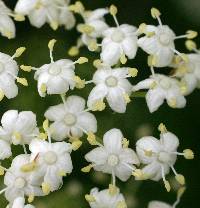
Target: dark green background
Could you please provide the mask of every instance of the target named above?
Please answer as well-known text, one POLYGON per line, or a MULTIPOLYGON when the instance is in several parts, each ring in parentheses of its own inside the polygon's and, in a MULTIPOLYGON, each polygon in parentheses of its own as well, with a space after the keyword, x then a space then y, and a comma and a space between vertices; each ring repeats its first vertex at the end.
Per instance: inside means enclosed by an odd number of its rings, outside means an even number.
MULTIPOLYGON (((186 148, 190 148, 194 150, 196 154, 195 160, 191 161, 187 161, 183 158, 179 158, 176 164, 176 170, 185 175, 187 182, 187 190, 179 206, 183 208, 195 208, 199 207, 198 197, 200 197, 200 193, 199 172, 200 168, 199 157, 199 142, 200 115, 199 111, 200 105, 200 92, 196 90, 193 94, 187 97, 187 107, 180 110, 173 110, 164 104, 157 112, 150 114, 143 98, 134 98, 128 106, 126 114, 119 114, 113 113, 108 107, 104 112, 96 113, 98 124, 98 135, 101 136, 108 130, 114 127, 119 128, 123 131, 125 137, 129 138, 131 142, 131 147, 135 148, 134 143, 139 138, 138 132, 145 134, 146 131, 158 136, 157 126, 160 122, 164 122, 168 128, 178 136, 180 140, 180 151, 186 148)), ((120 23, 128 23, 137 26, 143 22, 157 24, 150 16, 150 10, 152 6, 158 7, 163 14, 162 19, 164 23, 169 24, 176 34, 183 34, 186 30, 191 29, 199 31, 200 22, 196 16, 193 18, 192 14, 198 12, 200 8, 200 2, 193 0, 188 1, 188 12, 180 6, 181 0, 174 1, 166 0, 84 0, 83 2, 87 9, 92 9, 109 6, 112 3, 116 4, 119 10, 118 19, 120 23), (198 3, 193 9, 193 3, 198 3)), ((57 39, 58 41, 55 47, 54 56, 56 60, 62 58, 68 58, 67 51, 75 42, 78 36, 75 30, 69 31, 60 28, 55 32, 47 25, 40 29, 33 28, 28 21, 21 23, 16 23, 17 31, 17 37, 13 40, 8 40, 0 36, 0 51, 12 55, 17 47, 24 46, 28 49, 22 57, 18 59, 20 64, 30 65, 38 67, 49 62, 49 58, 47 46, 49 40, 53 38, 57 39)), ((79 151, 72 153, 74 168, 72 175, 64 179, 64 184, 63 188, 47 197, 40 198, 35 201, 36 208, 83 208, 88 206, 84 199, 84 194, 88 193, 90 189, 96 186, 102 189, 106 188, 110 180, 108 176, 92 172, 88 175, 81 173, 80 169, 87 164, 83 158, 85 153, 89 151, 87 141, 79 151)), ((37 114, 39 127, 43 120, 43 115, 46 109, 50 106, 61 102, 59 96, 54 96, 43 98, 39 97, 36 87, 36 82, 33 78, 33 73, 22 73, 21 76, 25 76, 29 82, 29 88, 19 86, 19 95, 14 99, 10 100, 4 99, 1 103, 1 115, 9 109, 30 110, 37 114)), ((138 208, 147 207, 147 203, 151 200, 162 200, 171 203, 175 202, 175 192, 167 193, 163 187, 162 183, 157 183, 149 181, 141 183, 131 179, 125 183, 118 181, 118 184, 127 199, 130 208, 138 208)), ((129 61, 127 65, 139 68, 139 77, 132 82, 136 83, 149 75, 149 70, 146 63, 146 54, 140 50, 135 60, 129 61)), ((77 66, 76 73, 87 80, 91 79, 92 75, 95 70, 91 64, 93 59, 98 58, 98 54, 89 53, 84 47, 81 51, 81 56, 86 56, 91 60, 89 64, 77 66)), ((91 85, 82 90, 74 90, 67 94, 77 94, 87 98, 88 94, 93 86, 91 85)), ((177 48, 181 51, 186 52, 184 46, 184 39, 177 42, 177 48)), ((0 195, 0 208, 6 207, 6 202, 4 198, 0 195)), ((7 5, 14 7, 16 0, 5 0, 7 5)), ((108 21, 110 25, 114 25, 112 18, 108 17, 108 21)), ((157 69, 166 73, 170 69, 157 69)), ((21 152, 22 148, 18 148, 15 152, 21 152)), ((3 188, 3 182, 0 186, 3 188)))

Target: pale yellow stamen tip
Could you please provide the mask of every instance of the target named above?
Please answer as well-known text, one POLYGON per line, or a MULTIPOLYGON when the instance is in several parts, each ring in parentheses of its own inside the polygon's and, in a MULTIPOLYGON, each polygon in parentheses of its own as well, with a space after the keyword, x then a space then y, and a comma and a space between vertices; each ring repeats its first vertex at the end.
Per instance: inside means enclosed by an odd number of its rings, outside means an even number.
POLYGON ((178 190, 177 195, 179 198, 183 195, 186 189, 185 187, 180 187, 178 190))
POLYGON ((91 40, 88 45, 88 49, 93 52, 93 51, 97 51, 98 49, 98 45, 96 41, 97 40, 91 40))
POLYGON ((53 39, 51 40, 50 40, 48 44, 48 48, 52 51, 56 42, 58 41, 54 39, 53 39))
POLYGON ((89 173, 91 170, 93 166, 91 165, 93 164, 91 164, 87 166, 82 168, 81 171, 85 173, 89 173))
POLYGON ((182 60, 186 63, 190 62, 189 61, 188 55, 183 53, 181 55, 182 60))
POLYGON ((39 134, 39 138, 43 140, 46 140, 47 138, 47 134, 42 132, 42 133, 39 134))
POLYGON ((16 79, 18 83, 22 84, 24 86, 28 86, 28 82, 27 82, 26 78, 21 78, 17 77, 17 79, 16 79))
POLYGON ((32 203, 34 200, 35 196, 33 195, 29 195, 28 198, 28 203, 32 203))
POLYGON ((9 39, 13 38, 14 36, 14 34, 12 32, 8 31, 4 31, 3 35, 4 35, 9 39))
POLYGON ((26 72, 30 72, 32 69, 32 67, 30 66, 21 65, 20 68, 21 69, 26 72))
POLYGON ((62 170, 61 169, 58 173, 58 176, 63 177, 65 177, 67 175, 66 171, 62 170))
POLYGON ((93 26, 85 24, 80 24, 77 26, 77 30, 81 33, 84 33, 89 35, 90 34, 95 31, 95 28, 93 26))
POLYGON ((74 151, 78 150, 81 146, 82 145, 82 141, 78 140, 77 140, 73 142, 72 143, 72 148, 74 151))
POLYGON ((186 48, 190 51, 195 50, 193 49, 197 49, 197 46, 195 42, 191 40, 187 40, 185 43, 186 48))
POLYGON ((103 101, 99 100, 100 101, 96 101, 92 106, 92 109, 90 110, 95 111, 103 111, 105 109, 106 105, 103 101))
POLYGON ((74 80, 76 84, 76 88, 81 89, 85 87, 85 80, 83 80, 78 76, 74 76, 74 80))
POLYGON ((1 88, 0 90, 0 101, 2 101, 5 95, 3 90, 1 88))
POLYGON ((22 139, 22 135, 18 132, 15 131, 13 134, 13 135, 15 138, 16 139, 20 141, 22 139))
POLYGON ((19 57, 23 54, 26 49, 25 47, 21 47, 17 49, 14 55, 14 57, 19 57))
POLYGON ((54 21, 53 20, 50 24, 50 26, 54 31, 57 30, 59 25, 58 22, 54 21))
POLYGON ((157 63, 157 57, 153 55, 149 55, 151 56, 148 56, 147 63, 148 61, 148 66, 155 66, 157 63))
POLYGON ((149 38, 153 37, 155 34, 155 32, 146 32, 145 35, 149 38))
POLYGON ((78 55, 79 53, 79 48, 75 46, 73 46, 69 49, 68 54, 69 55, 73 57, 78 55))
POLYGON ((76 62, 76 63, 81 64, 87 63, 88 62, 88 58, 84 57, 80 57, 76 62))
POLYGON ((139 25, 139 29, 138 30, 140 34, 146 33, 146 29, 147 27, 146 23, 143 23, 139 25))
POLYGON ((89 132, 88 133, 87 142, 88 140, 89 144, 93 145, 97 145, 98 143, 96 140, 96 136, 93 134, 95 133, 89 132))
POLYGON ((168 192, 170 192, 171 188, 171 187, 168 181, 165 181, 164 184, 167 191, 168 192))
POLYGON ((93 61, 93 66, 97 68, 101 67, 102 63, 100 59, 97 59, 93 61))
POLYGON ((144 150, 145 156, 150 157, 152 157, 153 153, 153 151, 151 150, 144 150))
POLYGON ((109 194, 112 196, 116 195, 118 193, 118 189, 115 185, 111 184, 109 184, 109 194))
POLYGON ((42 190, 45 195, 48 195, 50 193, 51 189, 51 188, 50 184, 43 182, 42 185, 42 190))
POLYGON ((197 37, 198 36, 198 32, 190 30, 189 29, 186 33, 188 39, 193 39, 197 37))
POLYGON ((47 88, 46 84, 42 83, 40 89, 40 90, 42 93, 46 93, 47 89, 47 88))
POLYGON ((44 120, 43 124, 43 128, 46 132, 49 128, 49 120, 47 118, 46 120, 44 120))
POLYGON ((85 9, 83 5, 80 1, 76 1, 78 2, 75 2, 75 4, 71 5, 68 7, 70 11, 72 11, 76 13, 80 13, 80 14, 84 12, 85 9))
POLYGON ((28 163, 22 166, 21 167, 20 169, 21 171, 27 173, 25 172, 30 172, 34 171, 36 167, 36 163, 34 161, 29 163, 28 163))
POLYGON ((123 97, 125 101, 127 104, 131 102, 130 96, 126 93, 122 95, 124 96, 123 97))
POLYGON ((137 169, 133 171, 132 174, 135 178, 136 177, 137 180, 145 180, 146 179, 145 175, 141 169, 137 169))
POLYGON ((182 152, 184 153, 184 157, 187 159, 190 159, 188 160, 194 159, 194 152, 190 149, 186 149, 182 152))
POLYGON ((129 144, 129 140, 128 140, 125 138, 123 138, 122 141, 123 148, 128 148, 129 144))
POLYGON ((24 15, 18 14, 14 14, 14 19, 17 21, 24 21, 25 19, 24 15))
POLYGON ((0 167, 0 176, 3 176, 5 172, 5 170, 1 165, 0 167))
POLYGON ((158 126, 158 130, 162 133, 167 133, 167 129, 165 125, 162 123, 158 126))
POLYGON ((172 98, 168 101, 168 105, 172 108, 176 108, 177 106, 177 102, 176 98, 172 98))
POLYGON ((127 60, 126 55, 124 54, 122 54, 120 58, 120 62, 123 64, 126 64, 127 60))
POLYGON ((92 203, 90 202, 95 202, 96 200, 94 196, 90 195, 86 194, 88 195, 85 195, 85 198, 87 202, 92 203))
POLYGON ((128 72, 131 77, 136 77, 138 74, 138 70, 135 68, 129 68, 128 72))
POLYGON ((123 201, 121 201, 117 203, 117 207, 115 208, 127 208, 127 206, 125 202, 123 201))
POLYGON ((161 15, 160 11, 156 8, 152 8, 151 11, 151 16, 155 19, 156 19, 161 15))
POLYGON ((185 185, 185 177, 183 175, 179 174, 175 176, 175 178, 180 185, 185 185))
POLYGON ((116 16, 116 15, 118 11, 117 7, 115 5, 111 5, 109 9, 109 11, 112 16, 116 16))

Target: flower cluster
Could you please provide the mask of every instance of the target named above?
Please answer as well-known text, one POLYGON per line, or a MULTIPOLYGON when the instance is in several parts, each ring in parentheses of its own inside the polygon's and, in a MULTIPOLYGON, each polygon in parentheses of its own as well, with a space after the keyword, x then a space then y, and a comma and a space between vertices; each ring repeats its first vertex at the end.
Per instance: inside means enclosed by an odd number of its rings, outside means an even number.
POLYGON ((88 62, 87 57, 80 57, 75 61, 68 59, 62 59, 55 61, 53 54, 56 39, 50 40, 48 45, 50 57, 50 62, 39 67, 24 65, 19 66, 14 59, 20 56, 25 51, 24 47, 18 48, 12 57, 0 52, 0 101, 5 96, 9 99, 16 97, 19 92, 15 81, 25 86, 29 85, 26 79, 18 77, 19 69, 28 72, 34 71, 34 78, 37 82, 37 88, 40 96, 57 95, 61 97, 62 103, 49 107, 44 114, 45 118, 42 128, 38 126, 36 116, 32 111, 7 110, 1 118, 0 137, 0 160, 2 161, 12 156, 12 145, 20 145, 24 152, 13 158, 11 165, 7 168, 0 164, 0 174, 4 176, 4 188, 0 191, 0 195, 4 193, 10 208, 35 208, 31 204, 25 205, 25 198, 28 197, 28 203, 32 203, 35 197, 47 195, 59 189, 63 183, 63 178, 73 171, 71 152, 79 149, 83 142, 82 137, 86 136, 89 144, 96 147, 85 155, 85 159, 89 164, 82 168, 82 172, 87 173, 92 169, 111 175, 112 181, 104 191, 94 187, 85 197, 91 208, 107 207, 111 208, 127 208, 125 198, 117 186, 117 179, 125 183, 131 176, 138 180, 144 180, 163 181, 165 188, 169 192, 171 188, 170 182, 166 178, 171 169, 180 186, 176 201, 172 206, 162 202, 154 201, 149 203, 148 208, 176 208, 184 191, 185 177, 176 171, 175 166, 178 154, 189 160, 194 158, 194 153, 189 148, 178 153, 179 141, 176 135, 168 131, 164 124, 159 124, 160 139, 150 136, 140 138, 136 143, 135 150, 129 146, 129 140, 124 137, 120 129, 113 128, 105 133, 102 141, 96 134, 98 125, 93 111, 103 111, 107 104, 115 113, 125 113, 127 106, 131 101, 131 97, 137 97, 137 91, 146 90, 145 95, 148 108, 151 113, 157 110, 166 100, 170 108, 184 108, 186 104, 186 98, 194 89, 199 87, 200 81, 200 56, 195 42, 191 40, 197 36, 197 32, 189 30, 183 35, 177 36, 168 25, 163 25, 160 11, 155 8, 151 8, 151 16, 158 21, 158 26, 149 25, 142 23, 137 27, 127 24, 120 24, 117 18, 118 8, 112 4, 109 8, 100 8, 93 11, 86 10, 82 3, 78 1, 70 5, 70 0, 18 0, 14 12, 7 8, 4 3, 0 0, 0 31, 2 35, 11 38, 15 38, 15 27, 11 17, 18 21, 23 21, 27 15, 32 26, 40 28, 47 22, 55 31, 60 25, 70 30, 75 24, 75 15, 80 15, 84 22, 77 24, 77 30, 80 34, 76 45, 71 47, 68 52, 71 57, 78 56, 80 47, 86 46, 92 52, 99 52, 99 59, 94 60, 93 64, 96 69, 91 80, 82 79, 76 73, 76 66, 88 62), (135 67, 126 66, 127 60, 135 59, 139 47, 148 54, 147 61, 151 72, 150 77, 133 85, 131 78, 137 77, 138 71, 135 67), (76 88, 81 89, 90 84, 94 85, 86 100, 78 95, 67 96, 67 92, 76 88), (185 37, 187 49, 193 54, 185 54, 178 51, 175 46, 175 40, 185 37), (155 68, 161 68, 168 67, 173 69, 173 73, 166 75, 155 72, 155 68), (112 15, 115 24, 113 28, 106 23, 106 15, 112 15))

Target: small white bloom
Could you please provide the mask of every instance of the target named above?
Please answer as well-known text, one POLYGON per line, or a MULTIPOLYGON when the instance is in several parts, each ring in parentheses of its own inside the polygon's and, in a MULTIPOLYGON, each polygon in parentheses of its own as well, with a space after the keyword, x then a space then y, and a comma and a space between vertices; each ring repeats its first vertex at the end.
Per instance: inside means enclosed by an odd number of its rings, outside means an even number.
POLYGON ((52 143, 38 139, 34 139, 31 143, 29 147, 31 152, 31 161, 36 163, 37 167, 37 171, 34 172, 35 177, 41 177, 43 181, 42 185, 44 194, 48 194, 50 191, 54 191, 59 189, 62 184, 62 177, 67 174, 71 173, 73 168, 70 154, 72 149, 71 144, 64 142, 60 142, 52 143))
POLYGON ((21 145, 30 144, 31 140, 38 136, 39 132, 38 128, 37 127, 36 116, 33 112, 29 111, 25 111, 19 112, 16 110, 9 110, 3 114, 1 121, 2 126, 0 130, 0 138, 4 141, 9 143, 7 144, 12 144, 16 145, 20 144, 21 145))
POLYGON ((52 137, 56 140, 58 141, 62 140, 66 138, 79 138, 84 134, 82 133, 86 133, 86 134, 90 132, 95 133, 97 130, 97 122, 95 116, 86 110, 85 109, 85 100, 82 98, 78 96, 70 96, 65 100, 64 98, 64 104, 61 104, 54 106, 51 107, 46 111, 45 116, 47 119, 54 122, 50 127, 52 133, 52 137))
POLYGON ((129 72, 129 68, 117 68, 113 69, 109 67, 102 67, 97 70, 93 76, 93 78, 92 82, 96 85, 92 90, 89 95, 87 104, 89 108, 94 109, 98 102, 103 102, 104 98, 106 98, 108 103, 112 110, 117 112, 120 113, 124 113, 126 110, 126 106, 129 101, 126 99, 129 99, 129 95, 131 94, 131 90, 132 86, 130 82, 129 82, 127 78, 130 77, 129 72))
POLYGON ((11 203, 18 197, 31 196, 42 196, 42 192, 40 187, 40 183, 38 179, 33 177, 31 172, 23 172, 21 169, 22 166, 30 162, 30 156, 26 154, 27 155, 19 155, 13 159, 11 166, 6 172, 4 179, 4 183, 6 186, 6 188, 0 192, 5 192, 5 196, 7 200, 11 203))
POLYGON ((13 21, 10 16, 11 16, 12 12, 4 3, 2 0, 0 2, 0 31, 2 35, 10 39, 15 37, 15 25, 13 21))
POLYGON ((148 204, 148 208, 174 208, 172 206, 164 202, 158 201, 152 201, 148 204))
MULTIPOLYGON (((23 197, 19 197, 15 199, 12 206, 10 208, 36 208, 34 206, 29 204, 25 205, 25 199, 23 197)), ((8 207, 9 208, 9 205, 8 207)))
POLYGON ((171 78, 165 75, 157 74, 153 74, 155 75, 150 76, 150 78, 143 80, 133 87, 133 91, 137 91, 143 89, 148 89, 148 91, 146 95, 146 101, 149 109, 151 113, 155 111, 163 104, 165 99, 170 107, 175 108, 184 108, 186 104, 186 100, 181 90, 180 82, 174 78, 171 78))
POLYGON ((126 203, 123 195, 119 191, 116 194, 112 195, 110 194, 108 189, 107 189, 100 191, 99 192, 98 188, 93 188, 90 193, 90 196, 94 197, 94 201, 93 202, 89 202, 91 208, 100 208, 104 207, 109 208, 116 208, 120 207, 119 205, 123 203, 123 207, 125 208, 126 207, 126 203))
POLYGON ((97 171, 103 171, 101 172, 112 174, 113 179, 113 183, 115 186, 115 176, 119 178, 119 179, 123 181, 127 181, 130 176, 135 168, 134 164, 138 165, 140 163, 136 154, 132 149, 125 147, 122 145, 124 137, 119 129, 112 129, 105 133, 105 134, 103 138, 103 145, 99 145, 99 147, 95 148, 85 155, 85 157, 87 161, 92 163, 91 166, 97 171))
POLYGON ((103 34, 104 37, 102 43, 102 47, 101 58, 104 63, 111 65, 117 64, 121 57, 125 56, 126 55, 129 59, 133 59, 136 55, 137 49, 138 48, 137 43, 137 28, 133 26, 127 24, 123 24, 121 25, 116 27, 112 27, 104 31, 103 34))

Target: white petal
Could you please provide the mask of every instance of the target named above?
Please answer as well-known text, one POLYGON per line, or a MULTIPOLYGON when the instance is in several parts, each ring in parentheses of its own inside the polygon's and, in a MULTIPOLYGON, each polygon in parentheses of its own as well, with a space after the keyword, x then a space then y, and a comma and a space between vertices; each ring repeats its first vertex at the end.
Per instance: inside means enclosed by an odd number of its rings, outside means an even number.
POLYGON ((66 112, 65 111, 64 106, 63 104, 59 104, 59 105, 49 107, 49 108, 45 113, 45 117, 51 121, 57 121, 62 120, 62 119, 64 116, 66 112))
POLYGON ((23 197, 19 197, 15 199, 13 204, 12 207, 13 208, 24 208, 25 200, 23 197))
POLYGON ((177 149, 179 145, 179 138, 178 140, 177 136, 170 132, 166 132, 168 133, 162 133, 160 136, 160 141, 163 146, 164 146, 164 150, 168 151, 169 152, 175 152, 177 149))
POLYGON ((71 112, 77 113, 83 111, 85 107, 85 101, 82 97, 78 96, 69 96, 66 101, 66 105, 67 109, 71 112))
POLYGON ((49 149, 50 147, 49 143, 40 139, 36 139, 32 140, 32 141, 29 146, 29 148, 32 153, 36 153, 36 154, 40 152, 44 152, 48 151, 48 147, 49 149))
POLYGON ((17 120, 18 116, 18 111, 16 110, 9 110, 3 114, 1 121, 1 123, 4 129, 8 131, 12 131, 13 127, 15 124, 17 120))
POLYGON ((125 182, 126 181, 129 179, 132 174, 132 170, 126 166, 122 164, 118 164, 115 168, 115 173, 117 177, 121 180, 125 182))
POLYGON ((34 9, 35 6, 37 2, 36 0, 28 0, 30 1, 24 0, 19 0, 16 5, 15 8, 15 12, 17 13, 26 15, 27 14, 33 9, 34 9))
POLYGON ((159 201, 152 201, 148 204, 148 208, 172 208, 172 206, 166 203, 159 201))
POLYGON ((158 46, 156 37, 150 37, 152 38, 145 37, 143 37, 139 39, 138 42, 139 47, 141 47, 146 53, 151 54, 152 54, 152 55, 156 53, 158 49, 158 46))
POLYGON ((119 154, 119 158, 122 163, 135 164, 139 165, 140 164, 139 159, 137 155, 132 149, 128 148, 123 148, 121 151, 120 156, 119 154))
POLYGON ((183 77, 182 81, 185 82, 186 82, 187 92, 183 94, 186 95, 187 95, 193 92, 194 88, 195 89, 197 85, 197 78, 192 74, 187 74, 183 77))
POLYGON ((122 43, 122 47, 124 52, 128 57, 129 59, 133 59, 136 55, 137 49, 138 47, 137 42, 137 38, 136 36, 134 37, 130 37, 125 39, 122 43))
POLYGON ((11 33, 11 37, 9 38, 14 38, 15 36, 15 27, 14 23, 10 17, 6 15, 1 15, 0 20, 0 31, 4 37, 6 32, 7 32, 11 33))
POLYGON ((137 85, 133 86, 133 91, 138 91, 142 89, 149 89, 152 84, 154 81, 154 79, 148 78, 150 79, 146 79, 144 80, 139 82, 137 85))
POLYGON ((28 16, 31 24, 36 27, 38 28, 42 27, 45 23, 47 18, 46 17, 46 12, 44 8, 39 8, 41 9, 34 10, 30 12, 28 16))
POLYGON ((102 18, 106 13, 107 15, 109 11, 107 10, 109 9, 100 8, 95 10, 94 10, 90 13, 89 17, 89 21, 102 18))
POLYGON ((0 140, 0 160, 3 160, 10 157, 12 155, 11 148, 10 144, 7 142, 3 140, 0 140))
POLYGON ((97 84, 104 83, 107 77, 108 77, 114 73, 114 69, 112 72, 110 68, 104 68, 106 69, 102 68, 104 69, 100 69, 95 72, 93 76, 93 80, 95 84, 97 84))
MULTIPOLYGON (((156 182, 155 177, 159 174, 161 174, 161 165, 157 162, 155 161, 145 166, 142 170, 143 173, 150 179, 154 179, 156 182)), ((161 179, 159 177, 157 181, 161 179)))
POLYGON ((63 7, 61 10, 59 17, 59 22, 60 24, 65 26, 65 28, 69 30, 70 29, 74 27, 76 21, 74 16, 73 13, 66 8, 63 7))

